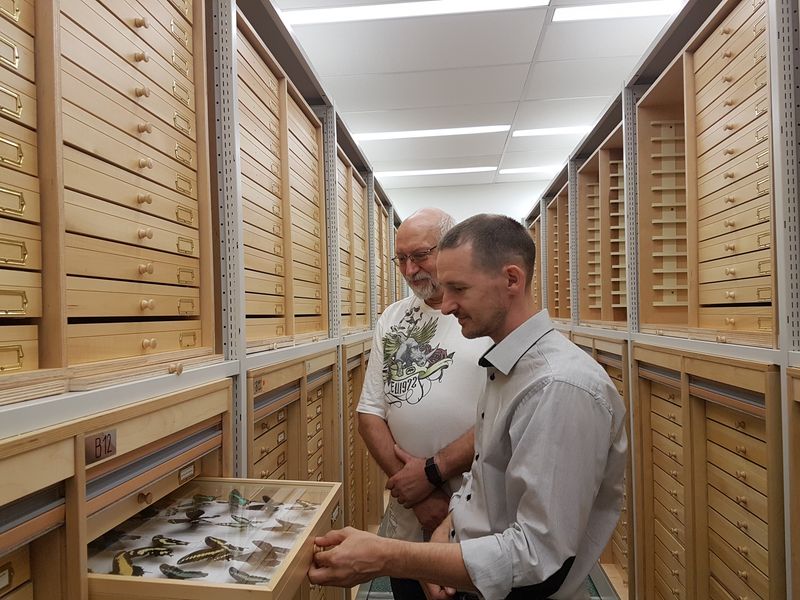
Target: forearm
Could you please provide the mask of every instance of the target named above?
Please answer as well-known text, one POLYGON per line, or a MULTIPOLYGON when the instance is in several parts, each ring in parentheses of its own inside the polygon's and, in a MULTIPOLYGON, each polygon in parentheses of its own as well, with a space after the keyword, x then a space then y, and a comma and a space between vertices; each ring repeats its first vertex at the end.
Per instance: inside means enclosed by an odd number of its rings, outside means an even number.
POLYGON ((435 456, 436 462, 443 479, 446 480, 459 476, 470 469, 474 456, 474 427, 473 426, 458 438, 437 452, 435 456))
POLYGON ((460 544, 454 543, 419 543, 391 540, 392 544, 386 546, 387 554, 385 573, 391 577, 410 578, 455 588, 459 590, 474 590, 475 588, 466 569, 462 556, 460 544))
POLYGON ((359 412, 359 432, 369 451, 383 471, 390 477, 403 468, 404 464, 397 457, 394 450, 395 441, 385 420, 378 416, 359 412))

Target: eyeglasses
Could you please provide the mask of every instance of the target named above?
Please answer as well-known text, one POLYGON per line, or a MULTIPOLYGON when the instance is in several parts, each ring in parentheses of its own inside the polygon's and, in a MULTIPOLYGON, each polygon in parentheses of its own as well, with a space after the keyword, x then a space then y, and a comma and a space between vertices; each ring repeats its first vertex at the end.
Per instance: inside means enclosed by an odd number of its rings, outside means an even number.
POLYGON ((428 249, 415 252, 408 255, 396 255, 391 259, 394 264, 400 266, 404 266, 409 259, 415 264, 420 264, 426 261, 437 247, 436 245, 428 249))

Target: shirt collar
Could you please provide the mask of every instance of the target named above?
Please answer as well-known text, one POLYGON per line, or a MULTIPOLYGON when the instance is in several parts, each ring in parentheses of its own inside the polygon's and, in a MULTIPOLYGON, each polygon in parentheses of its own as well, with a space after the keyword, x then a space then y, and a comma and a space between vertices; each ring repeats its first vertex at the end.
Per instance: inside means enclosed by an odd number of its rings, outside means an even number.
POLYGON ((554 329, 553 323, 546 309, 544 309, 530 318, 514 330, 502 340, 490 348, 478 361, 479 366, 486 367, 493 367, 507 376, 523 355, 545 335, 554 329))

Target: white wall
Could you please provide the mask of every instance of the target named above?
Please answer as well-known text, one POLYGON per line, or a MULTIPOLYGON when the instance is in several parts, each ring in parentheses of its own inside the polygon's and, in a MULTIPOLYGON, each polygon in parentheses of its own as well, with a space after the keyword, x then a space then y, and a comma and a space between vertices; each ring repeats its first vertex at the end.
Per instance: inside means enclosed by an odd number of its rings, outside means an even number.
POLYGON ((519 220, 527 216, 535 205, 548 182, 544 181, 521 182, 458 186, 414 188, 401 188, 387 189, 387 194, 400 217, 404 219, 418 209, 431 206, 438 207, 452 215, 458 222, 478 213, 500 213, 519 220))

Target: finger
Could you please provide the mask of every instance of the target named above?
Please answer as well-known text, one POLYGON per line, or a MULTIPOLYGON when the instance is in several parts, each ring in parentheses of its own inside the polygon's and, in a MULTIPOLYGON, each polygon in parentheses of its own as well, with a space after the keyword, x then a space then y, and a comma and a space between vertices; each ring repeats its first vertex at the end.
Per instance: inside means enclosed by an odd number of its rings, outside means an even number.
POLYGON ((385 488, 391 491, 394 487, 396 482, 394 476, 393 476, 389 478, 388 477, 385 488))
POLYGON ((324 568, 333 566, 333 549, 328 550, 322 550, 314 554, 313 561, 315 566, 321 569, 324 568))
POLYGON ((395 444, 394 449, 396 457, 401 460, 404 464, 410 461, 414 456, 408 453, 402 449, 399 445, 395 444))
POLYGON ((332 582, 328 574, 328 568, 320 567, 313 565, 309 568, 308 575, 309 581, 313 584, 320 585, 324 585, 332 582))
POLYGON ((322 536, 315 537, 314 542, 315 545, 323 548, 340 544, 346 537, 344 530, 331 530, 322 536))

